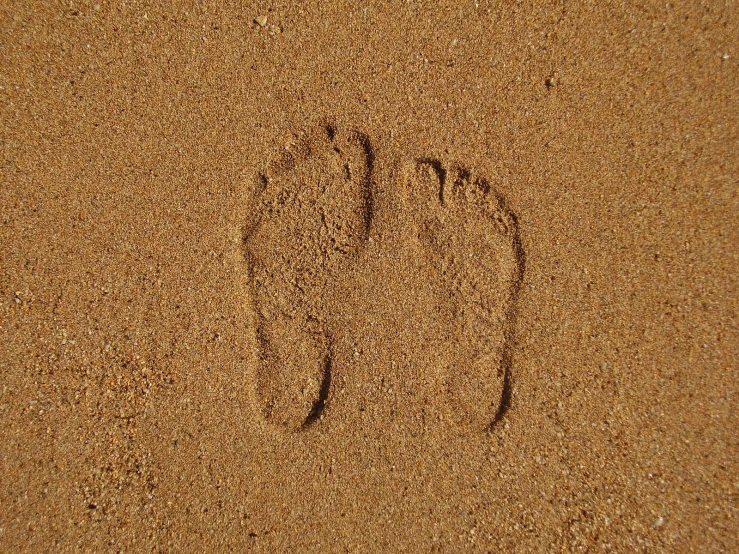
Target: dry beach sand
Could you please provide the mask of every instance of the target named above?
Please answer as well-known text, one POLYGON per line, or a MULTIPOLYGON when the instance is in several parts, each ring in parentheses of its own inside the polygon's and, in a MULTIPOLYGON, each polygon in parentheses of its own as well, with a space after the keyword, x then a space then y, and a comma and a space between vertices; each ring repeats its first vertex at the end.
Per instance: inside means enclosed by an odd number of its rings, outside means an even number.
POLYGON ((739 528, 737 268, 739 264, 739 8, 735 2, 457 2, 173 2, 2 2, 0 15, 0 551, 13 552, 738 552, 739 528))

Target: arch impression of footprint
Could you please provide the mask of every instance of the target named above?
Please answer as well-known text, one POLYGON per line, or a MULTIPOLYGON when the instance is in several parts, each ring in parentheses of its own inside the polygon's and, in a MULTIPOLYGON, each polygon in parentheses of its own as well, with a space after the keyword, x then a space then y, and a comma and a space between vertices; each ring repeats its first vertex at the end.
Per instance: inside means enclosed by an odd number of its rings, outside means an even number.
MULTIPOLYGON (((243 240, 252 302, 255 309, 259 364, 256 374, 256 389, 262 412, 269 422, 291 430, 306 429, 319 418, 330 417, 336 393, 362 395, 349 404, 363 411, 379 399, 352 385, 351 366, 363 345, 375 353, 372 372, 388 393, 389 383, 405 381, 401 402, 428 403, 439 397, 461 429, 486 429, 503 415, 510 401, 512 336, 515 302, 523 272, 523 256, 515 217, 489 182, 469 170, 431 159, 415 160, 394 173, 395 202, 380 205, 374 192, 373 151, 366 135, 328 125, 311 132, 259 175, 258 199, 243 240), (403 348, 403 341, 424 345, 420 348, 403 348), (409 362, 405 352, 423 352, 409 362), (378 231, 370 233, 379 212, 378 231)), ((439 406, 422 410, 438 414, 439 406)))

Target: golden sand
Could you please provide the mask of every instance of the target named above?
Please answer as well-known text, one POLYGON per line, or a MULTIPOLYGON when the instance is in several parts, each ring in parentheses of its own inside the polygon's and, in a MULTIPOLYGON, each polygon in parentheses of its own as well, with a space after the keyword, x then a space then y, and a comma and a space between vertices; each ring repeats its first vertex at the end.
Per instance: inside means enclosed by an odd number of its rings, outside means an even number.
POLYGON ((466 1, 192 3, 5 2, 0 8, 0 523, 1 552, 731 552, 737 550, 739 333, 737 323, 739 13, 734 3, 562 3, 466 1))

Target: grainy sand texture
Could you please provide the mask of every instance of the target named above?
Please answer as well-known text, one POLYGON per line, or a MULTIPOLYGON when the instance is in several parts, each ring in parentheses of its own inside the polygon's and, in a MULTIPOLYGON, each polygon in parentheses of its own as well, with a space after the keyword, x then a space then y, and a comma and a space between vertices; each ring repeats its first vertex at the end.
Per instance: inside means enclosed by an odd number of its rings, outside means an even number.
POLYGON ((0 552, 483 552, 739 552, 738 290, 739 240, 739 7, 736 2, 320 1, 186 2, 6 1, 0 5, 0 552))

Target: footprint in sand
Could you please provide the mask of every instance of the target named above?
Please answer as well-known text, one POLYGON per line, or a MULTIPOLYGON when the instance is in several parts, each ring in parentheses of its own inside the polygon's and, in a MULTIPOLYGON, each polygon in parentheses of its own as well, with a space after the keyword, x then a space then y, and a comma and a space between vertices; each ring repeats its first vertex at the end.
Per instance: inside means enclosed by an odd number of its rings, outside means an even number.
POLYGON ((524 256, 519 237, 516 218, 507 208, 502 197, 486 179, 463 167, 445 164, 438 160, 424 159, 406 166, 405 178, 408 206, 417 226, 418 236, 427 259, 428 277, 436 285, 440 317, 448 318, 447 361, 442 378, 455 419, 462 427, 483 429, 492 425, 502 417, 509 405, 511 390, 511 362, 516 298, 520 287, 524 268, 524 256))
POLYGON ((330 301, 343 272, 351 264, 368 237, 372 210, 371 172, 372 154, 368 139, 358 132, 341 130, 331 125, 323 125, 307 136, 259 176, 256 218, 247 228, 244 242, 257 318, 257 332, 260 360, 257 376, 257 392, 263 404, 263 411, 268 421, 295 430, 305 427, 320 417, 330 390, 333 339, 330 301))
MULTIPOLYGON (((373 155, 366 135, 323 125, 260 175, 256 219, 247 227, 244 242, 257 318, 257 333, 260 359, 256 388, 267 420, 292 430, 304 428, 319 418, 331 392, 331 379, 334 360, 339 286, 360 266, 356 263, 368 239, 373 210, 372 175, 373 155)), ((502 417, 510 402, 512 333, 516 298, 522 278, 524 261, 516 220, 490 182, 470 170, 429 159, 409 163, 400 174, 405 195, 406 217, 397 219, 413 226, 425 258, 421 277, 434 292, 439 305, 427 315, 440 319, 446 332, 438 344, 442 367, 427 369, 437 371, 455 419, 462 428, 484 430, 502 417)), ((363 310, 373 311, 373 298, 367 298, 363 310)))

